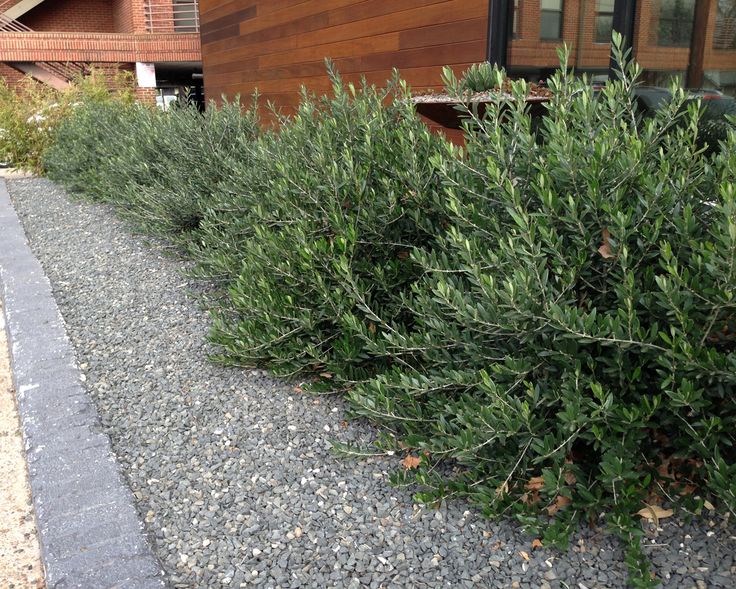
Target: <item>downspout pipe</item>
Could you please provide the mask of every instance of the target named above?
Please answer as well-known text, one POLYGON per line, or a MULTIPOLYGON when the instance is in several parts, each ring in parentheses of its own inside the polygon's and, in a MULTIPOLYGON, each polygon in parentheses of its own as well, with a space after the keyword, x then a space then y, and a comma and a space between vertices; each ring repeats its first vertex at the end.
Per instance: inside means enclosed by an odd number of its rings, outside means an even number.
POLYGON ((508 40, 509 42, 511 24, 510 20, 512 0, 489 0, 488 21, 487 52, 487 61, 499 67, 506 68, 507 64, 508 40))

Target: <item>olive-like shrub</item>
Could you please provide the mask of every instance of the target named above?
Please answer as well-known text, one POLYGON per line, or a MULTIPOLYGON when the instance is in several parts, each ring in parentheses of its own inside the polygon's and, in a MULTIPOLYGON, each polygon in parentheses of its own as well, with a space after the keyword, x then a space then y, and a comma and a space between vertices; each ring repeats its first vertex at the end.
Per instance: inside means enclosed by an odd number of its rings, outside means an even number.
MULTIPOLYGON (((660 504, 676 501, 695 513, 708 501, 736 513, 736 133, 729 125, 719 129, 720 151, 702 137, 701 110, 680 91, 656 113, 639 112, 636 101, 637 65, 630 64, 600 91, 562 69, 550 81, 546 116, 532 120, 527 102, 529 87, 485 66, 481 73, 504 91, 482 111, 471 104, 465 110, 467 144, 460 149, 431 133, 416 116, 407 87, 395 76, 384 89, 346 84, 332 72, 333 94, 319 99, 304 91, 297 112, 260 131, 254 108, 241 115, 239 106, 162 113, 132 105, 86 105, 60 127, 44 162, 50 175, 93 199, 112 203, 141 229, 174 238, 193 261, 193 273, 211 284, 212 334, 221 360, 238 365, 261 365, 346 391, 354 413, 386 426, 379 447, 408 454, 397 482, 421 482, 423 500, 465 495, 490 515, 512 514, 551 542, 562 543, 581 521, 604 519, 627 542, 632 581, 642 587, 653 584, 640 545, 639 512, 657 514, 660 504)), ((466 88, 446 70, 448 91, 467 99, 466 88)))
POLYGON ((389 354, 369 354, 367 344, 413 321, 401 298, 418 276, 419 266, 408 256, 414 247, 432 244, 435 236, 433 205, 441 186, 431 161, 448 148, 445 141, 431 133, 415 114, 406 85, 396 77, 384 89, 346 84, 332 72, 333 91, 331 96, 318 98, 304 92, 296 114, 279 120, 278 129, 264 134, 240 152, 241 163, 206 212, 197 240, 196 258, 202 275, 217 279, 227 293, 217 311, 212 338, 223 350, 222 358, 237 364, 264 364, 281 374, 320 373, 349 382, 366 378, 392 361, 389 354))
POLYGON ((82 194, 92 200, 111 203, 117 207, 121 215, 132 222, 138 229, 186 244, 192 231, 198 228, 206 206, 221 182, 230 177, 230 167, 243 142, 249 142, 260 132, 255 111, 250 110, 243 114, 239 102, 235 101, 200 113, 195 106, 188 105, 172 108, 166 112, 140 104, 112 102, 83 104, 58 128, 56 142, 46 153, 43 161, 47 174, 74 192, 82 194))
POLYGON ((385 424, 396 433, 396 448, 409 448, 421 462, 415 472, 428 501, 455 494, 475 499, 488 514, 514 514, 531 527, 539 525, 539 513, 554 520, 545 527, 546 539, 562 541, 578 522, 604 514, 609 527, 630 541, 628 563, 638 583, 650 583, 637 539, 642 532, 637 511, 682 496, 697 511, 706 495, 733 513, 736 509, 736 136, 731 129, 720 155, 709 158, 698 145, 699 112, 695 105, 683 111, 684 93, 673 88, 674 100, 649 120, 637 112, 634 92, 639 69, 633 64, 599 93, 562 70, 549 81, 552 97, 536 137, 524 102, 526 83, 512 82, 513 99, 501 98, 481 117, 468 107, 466 154, 459 158, 434 157, 444 179, 444 195, 436 202, 450 223, 432 248, 417 247, 410 258, 422 269, 410 302, 414 327, 385 334, 378 348, 401 359, 393 368, 348 393, 357 414, 385 424))

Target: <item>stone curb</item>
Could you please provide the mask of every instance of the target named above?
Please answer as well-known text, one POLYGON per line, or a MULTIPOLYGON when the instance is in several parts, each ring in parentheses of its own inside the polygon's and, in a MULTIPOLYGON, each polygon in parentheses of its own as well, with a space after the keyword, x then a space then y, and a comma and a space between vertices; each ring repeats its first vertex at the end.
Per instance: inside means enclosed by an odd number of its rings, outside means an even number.
POLYGON ((100 429, 97 410, 84 389, 64 323, 53 297, 49 280, 27 244, 24 231, 11 204, 5 181, 0 178, 0 286, 11 359, 11 366, 20 415, 47 587, 57 589, 150 589, 166 587, 161 567, 146 541, 130 490, 122 478, 108 438, 100 429))

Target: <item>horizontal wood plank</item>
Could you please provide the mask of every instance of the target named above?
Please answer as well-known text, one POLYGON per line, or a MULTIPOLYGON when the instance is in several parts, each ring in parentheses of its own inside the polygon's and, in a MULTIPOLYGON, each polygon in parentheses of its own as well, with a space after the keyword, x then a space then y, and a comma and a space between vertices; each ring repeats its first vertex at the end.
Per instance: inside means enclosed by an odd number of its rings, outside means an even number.
POLYGON ((321 0, 201 0, 205 89, 209 98, 246 96, 258 89, 264 101, 270 101, 286 112, 293 112, 299 101, 299 90, 302 85, 317 93, 328 92, 332 86, 325 69, 325 58, 331 58, 346 81, 359 82, 363 78, 372 83, 383 86, 395 67, 415 89, 440 88, 442 66, 449 65, 460 70, 485 59, 488 10, 488 0, 321 0))

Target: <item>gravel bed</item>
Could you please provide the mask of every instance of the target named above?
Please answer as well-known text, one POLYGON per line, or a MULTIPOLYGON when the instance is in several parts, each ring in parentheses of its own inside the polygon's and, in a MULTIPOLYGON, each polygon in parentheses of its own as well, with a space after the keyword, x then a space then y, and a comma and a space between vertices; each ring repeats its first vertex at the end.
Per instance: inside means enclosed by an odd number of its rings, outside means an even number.
MULTIPOLYGON (((531 548, 531 539, 510 522, 489 522, 463 501, 454 501, 435 509, 413 503, 411 489, 391 488, 387 479, 400 457, 377 457, 362 461, 339 459, 330 449, 331 441, 367 441, 376 431, 364 423, 344 422, 344 407, 339 398, 309 396, 261 371, 228 369, 206 361, 208 318, 186 292, 193 287, 181 274, 183 263, 166 254, 165 248, 131 235, 108 207, 71 202, 60 188, 43 179, 9 181, 9 189, 32 246, 48 274, 89 388, 134 494, 154 548, 167 573, 171 587, 349 587, 561 587, 578 589, 623 586, 626 574, 619 543, 599 529, 582 529, 566 552, 531 548)), ((648 541, 657 574, 670 588, 735 587, 735 527, 715 516, 689 523, 666 519, 648 541)))

